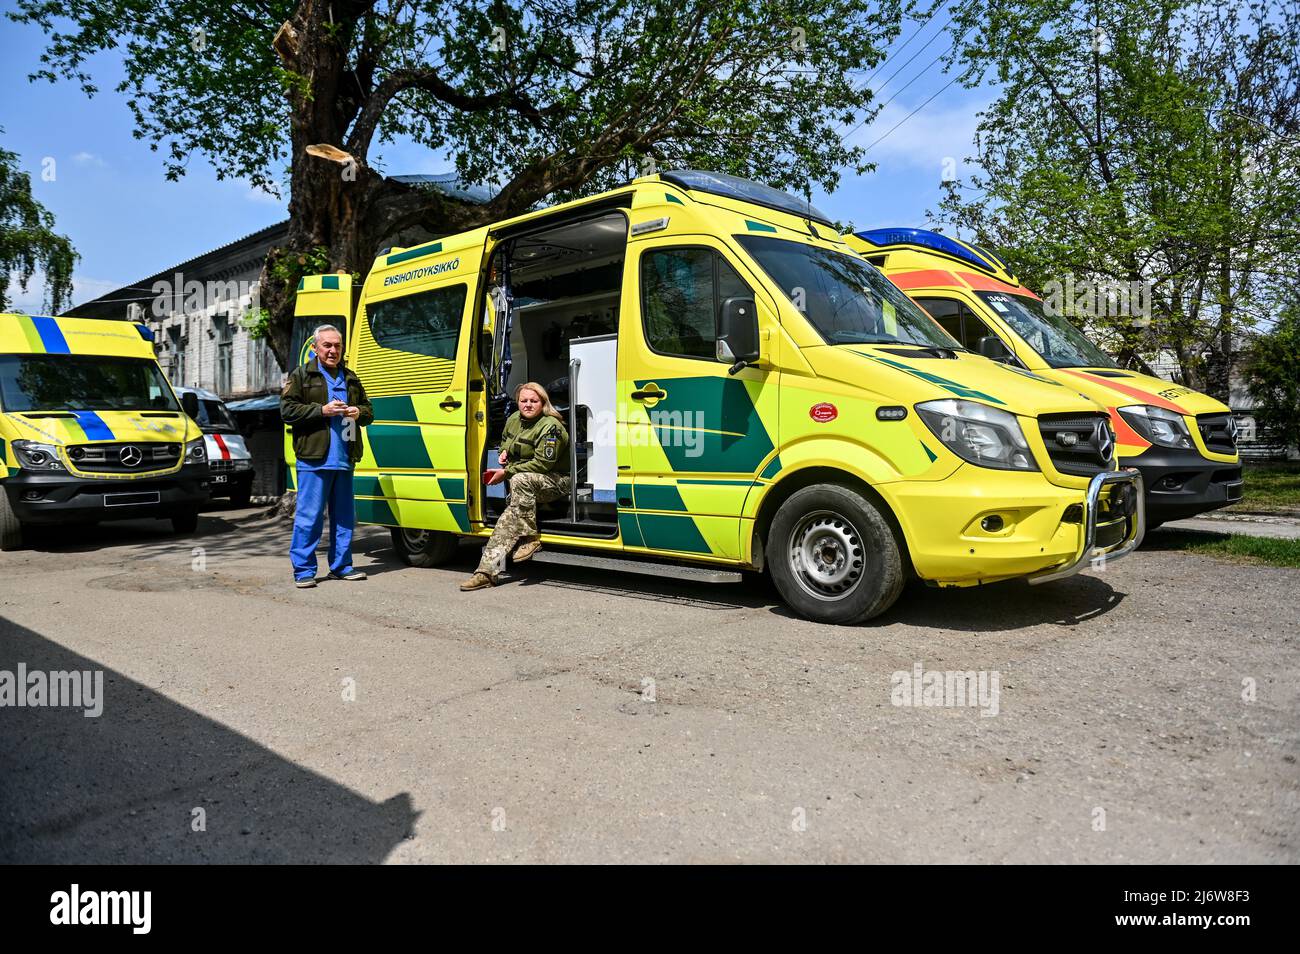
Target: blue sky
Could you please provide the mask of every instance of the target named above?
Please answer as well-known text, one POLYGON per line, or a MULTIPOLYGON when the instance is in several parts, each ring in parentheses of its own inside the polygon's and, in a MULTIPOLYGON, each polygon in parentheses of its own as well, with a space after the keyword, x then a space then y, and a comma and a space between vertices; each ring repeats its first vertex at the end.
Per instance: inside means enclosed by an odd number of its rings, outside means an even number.
MULTIPOLYGON (((74 278, 74 304, 92 299, 285 218, 285 204, 239 181, 219 181, 210 166, 197 155, 180 182, 166 181, 159 156, 132 136, 133 122, 123 98, 111 90, 122 68, 113 54, 91 62, 91 72, 103 92, 88 100, 73 83, 29 83, 25 77, 37 66, 44 39, 39 31, 0 18, 0 125, 4 130, 0 144, 17 154, 31 176, 35 197, 56 217, 56 230, 69 236, 81 256, 74 278), (41 176, 53 159, 53 181, 41 176)), ((945 160, 954 160, 958 177, 965 178, 978 112, 992 100, 990 90, 969 91, 954 83, 870 150, 869 157, 878 164, 878 172, 860 179, 847 177, 833 196, 813 192, 813 203, 834 218, 853 221, 856 226, 925 225, 925 212, 938 202, 945 160)), ((871 145, 948 83, 950 76, 926 67, 949 43, 937 35, 944 24, 937 18, 925 24, 909 47, 887 62, 871 82, 877 88, 933 37, 935 41, 880 90, 881 101, 897 95, 873 122, 851 134, 852 143, 871 145)), ((383 148, 384 167, 391 173, 438 173, 451 168, 443 158, 408 144, 383 148)), ((40 311, 41 290, 33 286, 25 296, 14 286, 15 305, 26 311, 40 311)), ((909 23, 894 46, 901 47, 918 28, 909 23)))

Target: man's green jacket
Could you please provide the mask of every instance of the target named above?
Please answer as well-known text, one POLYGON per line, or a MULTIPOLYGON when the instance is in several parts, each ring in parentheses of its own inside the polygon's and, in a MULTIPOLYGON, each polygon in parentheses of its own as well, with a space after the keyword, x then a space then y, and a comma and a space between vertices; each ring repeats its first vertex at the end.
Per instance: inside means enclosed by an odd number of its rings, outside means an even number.
MULTIPOLYGON (((329 420, 322 412, 322 408, 329 400, 328 387, 316 357, 309 361, 293 370, 281 394, 280 408, 282 419, 292 429, 294 454, 297 459, 316 462, 328 456, 330 439, 329 420)), ((353 438, 348 440, 350 461, 354 464, 360 461, 365 451, 361 428, 373 422, 374 416, 370 402, 358 377, 342 360, 337 368, 346 376, 348 404, 357 407, 360 413, 352 430, 353 438)))

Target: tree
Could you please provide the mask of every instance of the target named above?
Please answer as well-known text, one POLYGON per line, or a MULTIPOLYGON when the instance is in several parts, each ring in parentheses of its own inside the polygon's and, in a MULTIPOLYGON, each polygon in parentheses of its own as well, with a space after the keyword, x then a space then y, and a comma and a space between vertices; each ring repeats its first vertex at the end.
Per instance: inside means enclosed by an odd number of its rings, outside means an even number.
POLYGON ((1300 309, 1293 298, 1270 329, 1255 336, 1245 353, 1244 378, 1255 402, 1254 416, 1260 429, 1286 447, 1300 447, 1300 309))
POLYGON ((853 83, 853 72, 875 65, 896 33, 906 0, 886 0, 870 9, 856 0, 726 0, 688 4, 649 0, 526 0, 516 7, 497 0, 445 3, 434 0, 243 0, 215 5, 207 0, 175 0, 162 8, 149 0, 19 0, 13 19, 39 26, 49 38, 36 78, 73 80, 92 96, 97 89, 85 63, 96 52, 121 47, 127 72, 118 89, 128 95, 139 135, 164 152, 167 176, 178 177, 195 154, 208 158, 220 177, 234 176, 273 190, 280 165, 289 162, 289 232, 286 245, 270 254, 261 280, 271 346, 287 363, 293 291, 301 274, 316 269, 359 272, 367 269, 383 238, 416 225, 443 235, 523 212, 548 197, 560 200, 607 187, 655 164, 664 167, 697 166, 748 175, 803 192, 811 182, 833 189, 844 166, 868 172, 862 149, 842 144, 836 128, 872 112, 870 91, 853 83), (396 183, 371 158, 376 144, 401 138, 449 155, 462 183, 495 187, 494 199, 474 206, 396 183))
POLYGON ((1278 304, 1279 276, 1293 271, 1300 240, 1293 223, 1300 191, 1297 138, 1300 133, 1300 8, 1290 0, 1259 0, 1243 7, 1206 5, 1187 0, 1002 0, 989 8, 967 4, 954 16, 962 37, 952 55, 971 86, 992 74, 1001 90, 983 117, 975 146, 981 173, 968 183, 951 183, 937 219, 1000 251, 1031 286, 1067 282, 1117 286, 1143 300, 1143 313, 1085 310, 1072 316, 1087 321, 1125 360, 1172 351, 1187 382, 1226 399, 1234 336, 1278 304))
POLYGON ((54 216, 32 197, 30 176, 19 168, 19 156, 0 147, 0 313, 12 307, 10 284, 15 277, 22 291, 26 292, 30 281, 39 273, 45 289, 44 309, 57 312, 68 303, 72 292, 72 272, 78 256, 68 238, 54 233, 54 216))

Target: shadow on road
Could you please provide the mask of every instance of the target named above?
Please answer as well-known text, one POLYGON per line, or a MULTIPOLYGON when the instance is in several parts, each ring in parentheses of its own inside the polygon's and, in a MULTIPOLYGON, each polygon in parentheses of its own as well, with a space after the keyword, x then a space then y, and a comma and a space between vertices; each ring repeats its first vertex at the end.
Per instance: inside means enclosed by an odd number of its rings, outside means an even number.
POLYGON ((412 832, 417 815, 406 792, 375 803, 124 676, 0 617, 0 669, 16 674, 19 661, 31 672, 103 670, 103 712, 98 718, 87 718, 80 707, 0 708, 0 863, 47 863, 377 863, 412 832), (196 807, 204 810, 206 831, 192 831, 196 807))
MULTIPOLYGON (((900 623, 913 626, 976 632, 1013 630, 1048 623, 1076 625, 1098 617, 1118 606, 1125 596, 1098 576, 1082 575, 1036 587, 1017 580, 968 588, 936 589, 914 580, 908 585, 898 602, 885 614, 864 624, 870 628, 900 623)), ((799 618, 784 604, 768 578, 747 573, 742 583, 716 584, 612 572, 558 564, 514 568, 510 581, 523 586, 553 586, 707 610, 765 609, 777 615, 793 619, 799 618)), ((477 556, 477 549, 462 548, 460 557, 477 556)))

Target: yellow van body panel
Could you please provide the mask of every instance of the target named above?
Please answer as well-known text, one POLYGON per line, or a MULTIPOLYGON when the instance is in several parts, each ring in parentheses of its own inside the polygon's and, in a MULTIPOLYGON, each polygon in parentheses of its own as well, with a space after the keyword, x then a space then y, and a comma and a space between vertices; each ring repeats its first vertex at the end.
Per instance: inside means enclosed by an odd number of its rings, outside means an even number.
POLYGON ((628 226, 619 308, 615 415, 618 441, 617 535, 606 538, 543 532, 543 542, 597 552, 622 552, 697 563, 753 567, 762 559, 753 549, 756 529, 771 518, 771 504, 814 472, 819 480, 867 486, 894 512, 913 566, 924 579, 963 586, 1030 573, 1068 562, 1080 545, 1080 524, 1061 521, 1068 508, 1082 501, 1087 480, 1054 471, 1032 417, 1045 409, 1102 414, 1103 409, 1076 388, 967 354, 944 360, 849 345, 829 345, 737 239, 745 235, 779 238, 855 255, 831 228, 773 208, 687 189, 653 175, 602 195, 532 212, 494 225, 380 255, 366 279, 347 346, 348 359, 375 403, 376 421, 366 432, 367 453, 354 475, 359 521, 486 537, 478 460, 484 450, 483 391, 476 339, 495 330, 496 314, 488 294, 490 259, 505 237, 563 212, 623 215, 628 226), (659 248, 711 248, 754 291, 761 359, 733 374, 724 362, 652 352, 642 328, 640 273, 642 259, 659 248), (968 465, 938 440, 913 410, 915 404, 949 397, 982 402, 1018 415, 1041 470, 1010 472, 968 465), (418 356, 375 340, 367 311, 410 296, 453 292, 463 284, 467 296, 453 358, 418 356), (1004 528, 993 535, 978 529, 982 516, 1002 514, 1004 528), (902 420, 878 419, 881 408, 905 408, 902 420))
MULTIPOLYGON (((119 442, 145 445, 189 442, 203 436, 197 424, 181 411, 169 416, 155 412, 116 410, 67 410, 56 415, 5 410, 0 404, 0 478, 15 474, 19 468, 9 446, 14 440, 26 440, 58 446, 119 442)), ((123 321, 0 314, 0 355, 51 354, 134 358, 155 361, 153 346, 137 329, 142 326, 123 321)), ((61 450, 60 459, 67 471, 74 476, 126 483, 178 473, 182 460, 161 468, 146 467, 129 473, 87 472, 61 450)))

